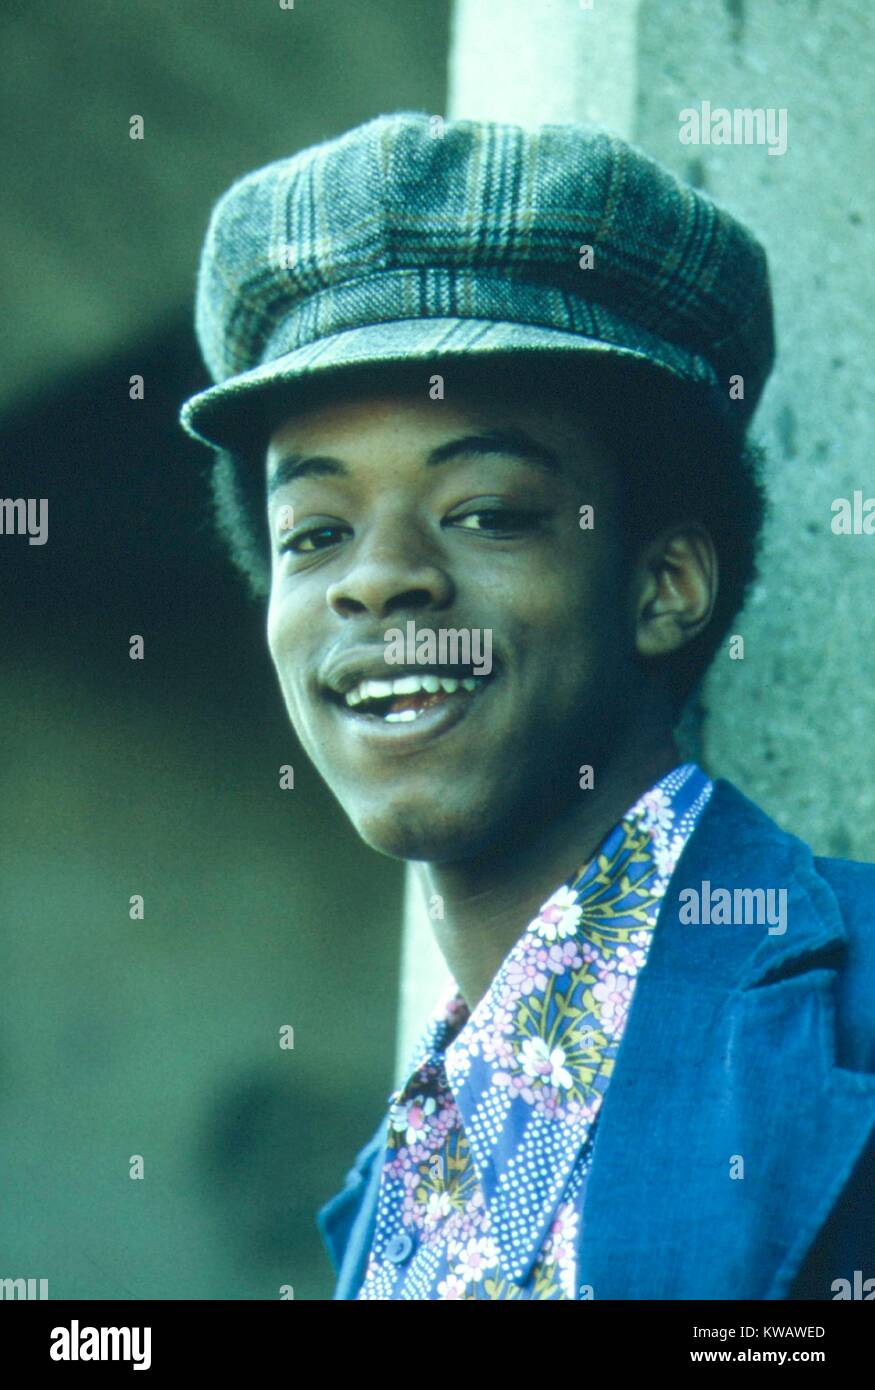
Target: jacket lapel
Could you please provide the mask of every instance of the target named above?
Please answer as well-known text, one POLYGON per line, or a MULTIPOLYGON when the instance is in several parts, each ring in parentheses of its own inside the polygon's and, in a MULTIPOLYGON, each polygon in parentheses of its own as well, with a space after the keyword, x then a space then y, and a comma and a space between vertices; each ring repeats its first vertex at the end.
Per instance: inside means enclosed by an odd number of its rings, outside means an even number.
POLYGON ((646 967, 639 978, 615 1068, 597 1124, 580 1236, 579 1282, 594 1299, 773 1299, 787 1297, 801 1262, 833 1207, 875 1126, 875 1074, 850 1072, 835 1066, 833 979, 848 940, 833 892, 815 869, 809 847, 781 830, 728 782, 716 781, 714 793, 675 870, 663 903, 646 967), (767 925, 683 924, 680 915, 683 889, 701 890, 706 880, 715 889, 787 889, 786 931, 769 933, 767 925))
POLYGON ((356 1157, 353 1167, 347 1175, 343 1189, 328 1201, 317 1213, 317 1224, 332 1260, 338 1279, 333 1298, 342 1302, 355 1299, 365 1273, 376 1221, 382 1163, 388 1139, 389 1117, 387 1113, 376 1132, 356 1157))

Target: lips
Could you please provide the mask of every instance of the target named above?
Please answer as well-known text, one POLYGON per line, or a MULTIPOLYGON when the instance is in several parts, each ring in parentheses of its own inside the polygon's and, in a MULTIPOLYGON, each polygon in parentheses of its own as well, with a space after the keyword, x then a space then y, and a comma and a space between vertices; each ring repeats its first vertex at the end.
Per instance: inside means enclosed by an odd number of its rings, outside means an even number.
POLYGON ((374 702, 362 700, 358 704, 348 705, 345 697, 334 691, 326 691, 326 698, 349 733, 364 744, 387 751, 410 751, 449 732, 481 707, 496 678, 494 671, 488 676, 474 677, 466 682, 474 689, 467 688, 459 682, 454 690, 440 689, 436 691, 419 690, 374 702))
POLYGON ((372 641, 330 653, 319 672, 317 694, 357 744, 383 751, 412 751, 425 743, 449 732, 477 709, 495 681, 499 667, 495 663, 488 675, 472 664, 403 665, 386 662, 386 646, 372 641))

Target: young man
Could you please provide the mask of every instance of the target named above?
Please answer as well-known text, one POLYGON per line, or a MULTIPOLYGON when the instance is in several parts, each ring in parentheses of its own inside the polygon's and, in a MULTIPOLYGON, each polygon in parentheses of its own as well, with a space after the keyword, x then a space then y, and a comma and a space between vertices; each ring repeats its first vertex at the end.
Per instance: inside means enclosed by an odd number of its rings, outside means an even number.
POLYGON ((875 1294, 875 1218, 864 1196, 875 1175, 874 868, 818 858, 730 786, 680 758, 672 733, 686 699, 724 640, 752 577, 763 508, 757 453, 744 439, 773 357, 771 298, 763 249, 732 217, 631 147, 600 131, 568 125, 534 131, 406 113, 378 120, 239 181, 217 205, 204 248, 198 296, 198 337, 216 385, 185 404, 184 426, 219 450, 214 477, 220 524, 255 592, 268 597, 268 642, 290 718, 302 744, 363 839, 377 851, 424 866, 436 937, 453 977, 376 1132, 319 1218, 344 1299, 829 1298, 875 1294))

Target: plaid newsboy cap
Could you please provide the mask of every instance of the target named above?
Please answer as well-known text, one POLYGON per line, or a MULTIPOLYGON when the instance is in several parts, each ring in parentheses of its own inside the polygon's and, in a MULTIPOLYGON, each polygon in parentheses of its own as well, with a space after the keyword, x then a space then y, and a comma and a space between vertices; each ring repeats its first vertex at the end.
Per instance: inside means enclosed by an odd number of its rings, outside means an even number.
POLYGON ((314 375, 365 364, 490 355, 509 352, 584 353, 643 361, 668 377, 696 385, 743 433, 756 406, 774 358, 772 307, 765 250, 734 216, 633 146, 600 128, 568 123, 529 129, 489 121, 447 121, 415 111, 375 118, 348 132, 251 173, 234 183, 213 209, 202 252, 197 287, 196 332, 214 386, 191 397, 181 409, 185 431, 218 448, 251 445, 256 423, 271 400, 314 375))

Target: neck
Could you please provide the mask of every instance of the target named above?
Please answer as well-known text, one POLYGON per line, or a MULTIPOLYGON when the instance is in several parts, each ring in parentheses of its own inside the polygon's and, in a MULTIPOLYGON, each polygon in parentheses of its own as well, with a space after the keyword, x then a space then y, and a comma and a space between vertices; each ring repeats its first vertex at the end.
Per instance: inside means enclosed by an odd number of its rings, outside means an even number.
POLYGON ((599 787, 585 792, 556 818, 533 827, 522 843, 496 846, 495 854, 456 864, 424 864, 428 895, 439 894, 443 900, 443 918, 434 924, 435 939, 469 1009, 473 1010, 488 990, 504 958, 547 899, 575 869, 587 861, 624 814, 645 791, 681 761, 674 739, 668 734, 643 755, 639 747, 633 756, 620 756, 599 780, 599 787))

